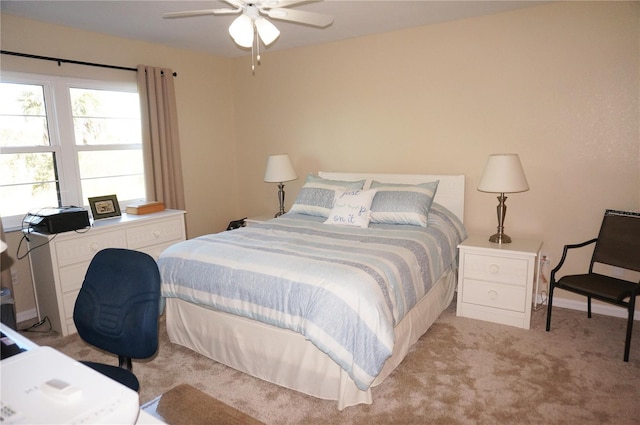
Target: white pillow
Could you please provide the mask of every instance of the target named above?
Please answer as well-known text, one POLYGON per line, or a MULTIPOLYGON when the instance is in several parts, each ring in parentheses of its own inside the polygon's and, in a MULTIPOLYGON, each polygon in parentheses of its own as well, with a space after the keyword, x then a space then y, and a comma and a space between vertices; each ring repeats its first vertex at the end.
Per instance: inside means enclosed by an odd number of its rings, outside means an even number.
POLYGON ((432 182, 414 185, 381 183, 377 181, 373 181, 370 187, 378 190, 377 194, 371 205, 371 223, 402 224, 417 225, 423 227, 427 227, 427 217, 437 190, 439 181, 432 182))
POLYGON ((323 223, 340 225, 355 226, 363 228, 367 228, 369 224, 371 211, 370 206, 377 191, 376 189, 368 190, 348 190, 336 191, 332 209, 330 211, 328 219, 323 223))

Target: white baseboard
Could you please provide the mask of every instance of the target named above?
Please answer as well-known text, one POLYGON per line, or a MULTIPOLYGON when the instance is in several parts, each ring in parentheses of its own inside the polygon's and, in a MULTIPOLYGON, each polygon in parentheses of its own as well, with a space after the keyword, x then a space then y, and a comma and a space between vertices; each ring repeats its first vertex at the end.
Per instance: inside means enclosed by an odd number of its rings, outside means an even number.
POLYGON ((36 308, 20 312, 16 314, 16 322, 19 323, 35 318, 37 318, 37 312, 36 308))
MULTIPOLYGON (((614 317, 627 318, 627 310, 621 307, 595 302, 592 302, 592 313, 610 316, 614 317)), ((554 307, 558 307, 587 312, 587 304, 586 297, 584 301, 580 301, 571 299, 567 299, 559 297, 554 297, 553 304, 554 307)), ((634 321, 640 321, 640 311, 636 310, 634 316, 634 321)), ((540 296, 538 296, 538 303, 542 302, 540 296)), ((545 298, 545 304, 548 304, 548 300, 545 298)))

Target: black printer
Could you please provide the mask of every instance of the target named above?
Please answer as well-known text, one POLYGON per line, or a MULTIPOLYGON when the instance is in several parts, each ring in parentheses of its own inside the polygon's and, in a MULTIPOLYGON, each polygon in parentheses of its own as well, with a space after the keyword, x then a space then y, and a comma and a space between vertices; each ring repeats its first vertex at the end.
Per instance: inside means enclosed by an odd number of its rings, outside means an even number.
POLYGON ((30 211, 24 218, 23 223, 25 227, 29 227, 38 232, 53 234, 82 229, 86 228, 90 226, 89 216, 88 211, 81 207, 67 206, 69 207, 49 208, 43 208, 30 211))

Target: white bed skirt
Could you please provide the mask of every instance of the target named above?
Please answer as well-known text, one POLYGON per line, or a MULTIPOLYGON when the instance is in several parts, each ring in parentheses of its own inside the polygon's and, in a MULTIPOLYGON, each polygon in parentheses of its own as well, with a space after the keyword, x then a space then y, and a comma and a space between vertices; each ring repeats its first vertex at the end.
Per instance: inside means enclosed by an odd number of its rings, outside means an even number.
MULTIPOLYGON (((371 387, 365 391, 360 390, 346 372, 324 353, 319 350, 301 334, 180 300, 176 298, 167 298, 166 303, 166 321, 167 331, 171 342, 182 345, 223 364, 269 382, 322 399, 337 400, 339 411, 351 405, 372 403, 371 387)), ((402 361, 410 348, 427 330, 452 301, 456 286, 456 275, 450 269, 395 328, 395 343, 393 353, 373 383, 372 387, 380 384, 402 361)))

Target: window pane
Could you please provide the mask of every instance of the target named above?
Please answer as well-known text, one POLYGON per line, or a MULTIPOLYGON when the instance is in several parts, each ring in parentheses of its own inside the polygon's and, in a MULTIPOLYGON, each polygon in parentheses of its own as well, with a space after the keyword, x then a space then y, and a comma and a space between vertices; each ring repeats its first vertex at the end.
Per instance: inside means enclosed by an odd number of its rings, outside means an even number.
POLYGON ((11 201, 0 203, 0 216, 22 215, 35 208, 52 207, 59 207, 59 194, 58 183, 54 168, 55 158, 53 153, 24 153, 20 154, 0 154, 0 199, 11 201))
POLYGON ((0 83, 0 119, 0 146, 49 146, 49 135, 46 117, 43 86, 38 85, 0 83))
POLYGON ((70 93, 72 106, 76 145, 127 144, 141 144, 139 97, 137 93, 71 88, 70 93))
POLYGON ((119 201, 143 198, 145 193, 143 162, 141 149, 135 150, 84 151, 79 152, 78 156, 83 197, 85 201, 90 197, 116 194, 119 201))

